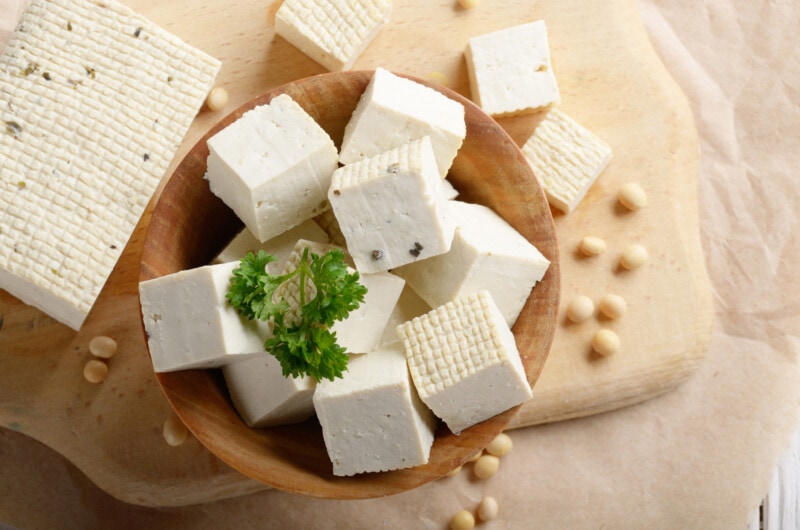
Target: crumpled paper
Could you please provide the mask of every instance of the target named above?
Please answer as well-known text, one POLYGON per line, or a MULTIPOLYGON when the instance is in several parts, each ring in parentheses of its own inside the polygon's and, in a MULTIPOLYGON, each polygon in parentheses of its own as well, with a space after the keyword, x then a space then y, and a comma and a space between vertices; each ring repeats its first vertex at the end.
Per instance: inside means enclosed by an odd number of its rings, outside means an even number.
MULTIPOLYGON (((11 431, 0 430, 0 521, 25 528, 124 526, 156 528, 445 528, 451 516, 461 508, 473 509, 484 495, 494 496, 500 504, 500 517, 482 528, 689 528, 718 529, 745 528, 766 492, 773 471, 800 419, 800 323, 798 213, 800 198, 795 180, 800 161, 800 46, 797 39, 800 6, 791 0, 730 1, 640 0, 641 16, 659 54, 691 103, 703 151, 698 185, 702 240, 716 308, 716 326, 708 355, 694 375, 675 391, 636 406, 588 418, 511 431, 515 449, 501 460, 501 471, 487 482, 474 479, 467 468, 460 474, 391 498, 356 501, 315 500, 272 490, 192 507, 153 509, 125 505, 102 492, 54 452, 11 431)), ((19 5, 22 0, 0 0, 0 41, 19 5)))

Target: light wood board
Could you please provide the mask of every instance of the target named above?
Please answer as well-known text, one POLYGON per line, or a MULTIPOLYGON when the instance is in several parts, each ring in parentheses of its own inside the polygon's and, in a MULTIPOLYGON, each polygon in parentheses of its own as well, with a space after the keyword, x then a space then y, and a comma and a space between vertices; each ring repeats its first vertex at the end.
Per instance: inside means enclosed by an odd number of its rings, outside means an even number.
MULTIPOLYGON (((654 53, 640 21, 635 0, 483 1, 475 10, 461 10, 454 1, 396 1, 391 20, 353 68, 382 67, 439 82, 469 97, 464 51, 468 37, 540 18, 547 22, 554 65, 562 95, 561 109, 611 144, 615 157, 575 213, 554 215, 561 248, 562 304, 581 292, 596 300, 609 291, 626 297, 630 309, 622 319, 612 322, 594 318, 577 326, 561 322, 532 401, 525 405, 511 425, 517 427, 588 415, 628 405, 668 391, 689 376, 706 351, 712 328, 712 302, 698 237, 696 193, 698 142, 687 102, 654 53), (592 333, 602 325, 616 330, 622 339, 622 351, 610 358, 595 357, 588 346, 592 333), (638 181, 649 194, 649 207, 634 214, 617 206, 616 191, 626 181, 638 181), (620 251, 635 241, 649 248, 650 260, 642 269, 625 272, 616 267, 620 251), (595 258, 580 258, 575 249, 581 237, 591 234, 607 240, 608 252, 595 258)), ((101 488, 126 502, 148 505, 183 505, 252 492, 264 487, 232 470, 192 439, 177 448, 165 444, 160 428, 171 411, 153 375, 140 326, 137 297, 140 252, 151 203, 82 331, 76 333, 0 291, 0 424, 40 440, 69 459, 101 488), (119 341, 119 353, 111 360, 108 380, 96 386, 85 381, 82 374, 92 336, 108 335, 119 341)), ((127 5, 224 62, 218 82, 230 92, 229 107, 218 113, 202 111, 186 138, 172 167, 215 122, 245 101, 279 84, 325 71, 271 31, 277 2, 214 2, 126 0, 127 5)), ((519 144, 530 134, 539 118, 531 116, 499 121, 519 144)))

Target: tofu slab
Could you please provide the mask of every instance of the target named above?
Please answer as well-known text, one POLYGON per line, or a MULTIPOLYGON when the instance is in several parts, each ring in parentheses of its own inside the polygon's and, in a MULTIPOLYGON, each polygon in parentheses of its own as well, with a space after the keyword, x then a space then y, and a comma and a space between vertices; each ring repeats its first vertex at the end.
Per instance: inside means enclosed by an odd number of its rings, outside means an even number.
POLYGON ((0 288, 77 331, 82 326, 182 140, 212 86, 221 63, 113 0, 98 3, 87 0, 32 0, 0 58, 0 288))

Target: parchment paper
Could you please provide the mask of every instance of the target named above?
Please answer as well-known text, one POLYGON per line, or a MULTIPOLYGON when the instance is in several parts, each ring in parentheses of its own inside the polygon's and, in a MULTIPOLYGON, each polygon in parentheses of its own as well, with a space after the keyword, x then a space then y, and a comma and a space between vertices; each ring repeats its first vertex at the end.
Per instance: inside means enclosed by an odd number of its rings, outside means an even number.
MULTIPOLYGON (((514 450, 502 459, 500 472, 489 481, 476 481, 468 471, 395 497, 365 501, 321 501, 270 491, 202 505, 172 509, 149 509, 125 505, 98 490, 79 471, 44 446, 12 431, 0 430, 0 522, 24 528, 65 528, 128 527, 213 529, 224 528, 446 528, 451 515, 462 508, 473 509, 484 494, 494 496, 501 506, 498 519, 480 528, 609 528, 744 529, 766 492, 774 466, 799 423, 800 403, 800 321, 798 219, 800 196, 795 180, 800 166, 800 19, 800 5, 791 0, 728 1, 641 0, 641 13, 657 51, 690 100, 701 139, 702 157, 699 190, 702 240, 716 304, 716 327, 708 356, 688 382, 667 395, 636 406, 590 418, 513 431, 514 450)), ((21 0, 0 0, 0 38, 13 27, 21 0)))

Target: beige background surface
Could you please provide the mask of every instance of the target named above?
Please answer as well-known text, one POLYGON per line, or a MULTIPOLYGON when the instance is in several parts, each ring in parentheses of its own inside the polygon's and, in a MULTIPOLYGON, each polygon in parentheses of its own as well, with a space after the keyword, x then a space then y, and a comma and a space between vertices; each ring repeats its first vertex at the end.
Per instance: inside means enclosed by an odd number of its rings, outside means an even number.
MULTIPOLYGON (((716 328, 708 356, 695 375, 677 390, 646 403, 604 415, 511 432, 516 449, 502 461, 502 471, 488 482, 473 481, 468 472, 389 499, 341 502, 313 500, 272 491, 196 506, 171 509, 148 509, 125 505, 102 493, 69 464, 47 448, 12 431, 0 430, 0 521, 22 528, 148 527, 153 528, 380 528, 444 528, 451 514, 463 507, 472 508, 484 494, 498 498, 502 515, 487 528, 744 528, 767 488, 773 466, 799 422, 800 394, 798 359, 800 348, 799 253, 796 212, 800 206, 795 179, 799 161, 800 42, 797 37, 800 7, 792 0, 712 2, 641 0, 642 17, 658 51, 691 102, 701 140, 702 157, 699 190, 702 239, 717 308, 716 328)), ((0 0, 0 21, 16 10, 18 0, 0 0)))

